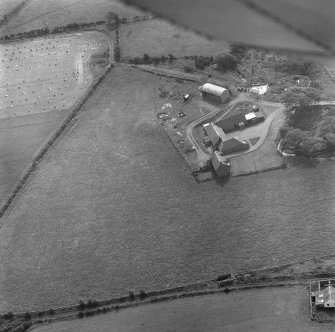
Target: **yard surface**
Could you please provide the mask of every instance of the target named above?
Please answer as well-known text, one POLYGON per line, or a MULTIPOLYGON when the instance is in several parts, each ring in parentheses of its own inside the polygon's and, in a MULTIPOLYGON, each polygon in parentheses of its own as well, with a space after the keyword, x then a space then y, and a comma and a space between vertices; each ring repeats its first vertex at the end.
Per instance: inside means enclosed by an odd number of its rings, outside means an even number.
POLYGON ((0 65, 0 92, 2 96, 0 103, 0 118, 6 118, 70 108, 94 80, 89 67, 89 58, 100 49, 105 48, 104 44, 109 45, 106 37, 100 33, 87 32, 80 34, 72 34, 50 38, 43 38, 21 42, 4 44, 0 45, 1 60, 0 65))
POLYGON ((232 293, 180 299, 168 302, 142 306, 123 310, 117 313, 112 313, 92 318, 85 318, 80 320, 68 321, 38 327, 33 330, 37 332, 76 331, 86 332, 93 331, 99 332, 116 331, 141 331, 145 332, 168 331, 227 331, 231 332, 250 331, 268 332, 289 331, 295 332, 316 331, 333 331, 333 325, 318 324, 310 320, 307 288, 302 286, 271 288, 237 291, 232 293))
POLYGON ((159 19, 124 25, 120 26, 120 34, 122 54, 123 58, 143 57, 146 52, 150 56, 168 56, 170 53, 176 57, 192 55, 205 55, 214 56, 225 51, 229 50, 229 43, 220 41, 209 41, 204 37, 191 32, 159 19))
POLYGON ((105 15, 109 12, 117 13, 120 17, 132 17, 137 15, 141 15, 141 12, 132 8, 126 6, 120 2, 113 0, 56 0, 31 0, 21 13, 16 18, 1 30, 4 35, 48 27, 52 28, 66 25, 72 23, 96 22, 105 19, 105 15))

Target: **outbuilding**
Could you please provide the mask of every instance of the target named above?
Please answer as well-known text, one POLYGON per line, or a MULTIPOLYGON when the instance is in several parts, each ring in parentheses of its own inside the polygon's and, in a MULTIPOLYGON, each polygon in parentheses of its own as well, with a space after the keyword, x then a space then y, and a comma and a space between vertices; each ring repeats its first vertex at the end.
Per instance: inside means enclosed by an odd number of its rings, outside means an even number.
POLYGON ((236 130, 242 129, 245 127, 246 119, 244 114, 242 113, 238 113, 234 115, 229 117, 224 118, 216 122, 217 125, 223 129, 225 133, 236 130))
POLYGON ((223 103, 229 99, 230 95, 229 90, 225 88, 224 88, 210 83, 206 83, 199 87, 199 89, 202 94, 203 98, 207 98, 216 100, 223 103))

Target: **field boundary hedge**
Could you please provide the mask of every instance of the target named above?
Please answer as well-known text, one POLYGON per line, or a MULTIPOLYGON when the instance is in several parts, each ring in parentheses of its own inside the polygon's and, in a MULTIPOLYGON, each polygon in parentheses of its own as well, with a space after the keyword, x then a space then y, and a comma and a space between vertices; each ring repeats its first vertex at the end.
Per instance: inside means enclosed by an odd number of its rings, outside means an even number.
MULTIPOLYGON (((86 91, 80 98, 71 108, 70 114, 66 117, 60 127, 49 139, 44 145, 38 153, 33 160, 31 166, 27 170, 5 202, 3 206, 0 209, 0 219, 2 219, 5 214, 26 183, 29 177, 36 169, 39 163, 46 154, 50 148, 60 137, 64 131, 79 112, 82 107, 93 93, 105 77, 109 72, 115 65, 110 63, 105 69, 103 73, 98 77, 95 80, 86 91)), ((3 225, 3 223, 0 223, 0 229, 3 225)))

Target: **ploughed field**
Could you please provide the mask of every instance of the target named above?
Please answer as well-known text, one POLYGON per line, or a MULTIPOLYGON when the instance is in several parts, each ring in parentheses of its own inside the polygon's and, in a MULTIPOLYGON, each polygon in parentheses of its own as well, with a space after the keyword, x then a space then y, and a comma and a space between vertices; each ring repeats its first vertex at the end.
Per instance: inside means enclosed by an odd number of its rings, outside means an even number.
POLYGON ((287 169, 250 176, 198 184, 183 168, 183 162, 171 143, 156 122, 156 114, 162 103, 158 92, 159 82, 154 75, 121 65, 111 71, 85 105, 69 129, 43 159, 5 218, 0 234, 0 303, 2 311, 33 309, 75 303, 81 299, 108 298, 133 291, 158 289, 215 277, 221 273, 239 271, 322 256, 335 249, 334 204, 334 166, 332 162, 306 161, 297 162, 287 169), (323 237, 324 245, 320 247, 319 236, 326 233, 330 236, 323 237))
POLYGON ((0 46, 0 118, 6 118, 38 113, 43 113, 55 110, 67 109, 73 105, 92 82, 93 78, 88 65, 91 55, 103 47, 103 43, 109 42, 101 33, 88 33, 66 35, 59 37, 35 39, 22 42, 2 44, 0 46))

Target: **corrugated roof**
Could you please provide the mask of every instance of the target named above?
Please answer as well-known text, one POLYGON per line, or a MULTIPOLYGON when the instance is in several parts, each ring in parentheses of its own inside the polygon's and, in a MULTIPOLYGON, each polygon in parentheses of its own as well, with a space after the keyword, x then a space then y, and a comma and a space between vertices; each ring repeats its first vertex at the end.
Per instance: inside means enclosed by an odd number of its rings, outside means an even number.
POLYGON ((214 85, 210 83, 206 83, 199 88, 199 89, 204 92, 209 93, 214 95, 219 96, 221 97, 224 92, 228 91, 227 89, 219 86, 214 85))

